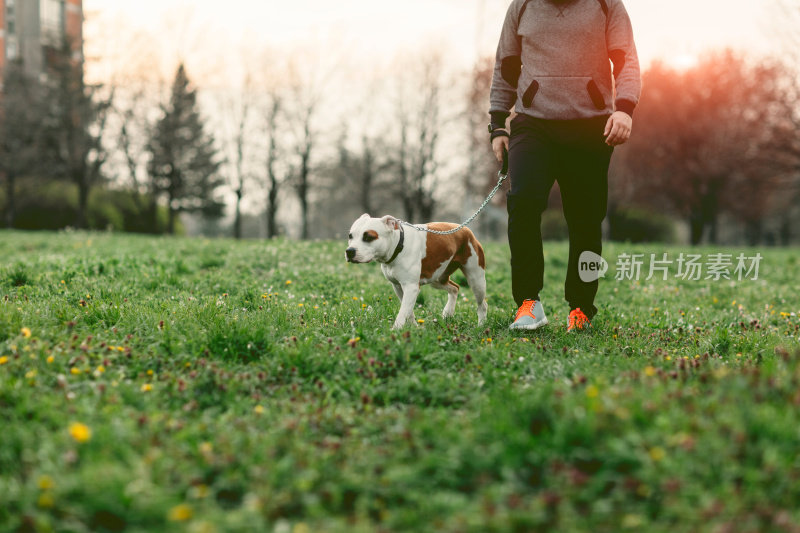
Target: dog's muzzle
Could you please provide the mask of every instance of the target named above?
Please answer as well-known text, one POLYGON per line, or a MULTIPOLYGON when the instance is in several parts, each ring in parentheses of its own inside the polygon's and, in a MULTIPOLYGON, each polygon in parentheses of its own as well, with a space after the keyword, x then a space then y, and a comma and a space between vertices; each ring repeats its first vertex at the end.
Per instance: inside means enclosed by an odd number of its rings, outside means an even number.
POLYGON ((353 262, 354 259, 356 254, 356 249, 351 247, 351 248, 346 249, 345 254, 346 252, 346 257, 348 262, 353 262))

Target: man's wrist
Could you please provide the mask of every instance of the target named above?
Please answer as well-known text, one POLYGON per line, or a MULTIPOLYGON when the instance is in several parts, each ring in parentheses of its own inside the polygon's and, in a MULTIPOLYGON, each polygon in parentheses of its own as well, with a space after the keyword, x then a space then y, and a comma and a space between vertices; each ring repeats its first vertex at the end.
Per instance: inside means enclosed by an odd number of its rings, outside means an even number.
POLYGON ((493 141, 495 138, 500 137, 509 137, 510 135, 505 129, 499 128, 492 130, 490 134, 490 141, 493 141))
POLYGON ((625 98, 616 99, 615 106, 616 111, 620 111, 625 113, 632 118, 633 114, 636 104, 630 100, 624 99, 625 98))
POLYGON ((490 123, 489 133, 496 129, 505 129, 506 121, 509 115, 509 112, 499 111, 493 111, 489 113, 491 118, 490 123))

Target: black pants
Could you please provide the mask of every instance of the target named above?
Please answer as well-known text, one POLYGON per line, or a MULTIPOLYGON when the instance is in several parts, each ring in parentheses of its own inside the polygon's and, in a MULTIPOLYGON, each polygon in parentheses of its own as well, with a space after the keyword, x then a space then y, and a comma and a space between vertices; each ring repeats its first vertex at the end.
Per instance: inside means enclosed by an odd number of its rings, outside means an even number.
POLYGON ((541 229, 541 216, 547 206, 549 194, 555 180, 559 183, 564 214, 569 230, 569 256, 565 287, 565 297, 571 309, 580 308, 590 319, 598 310, 593 304, 599 282, 582 282, 578 272, 578 259, 581 253, 588 250, 600 255, 602 248, 601 224, 606 214, 608 193, 608 169, 613 148, 605 144, 603 133, 607 117, 559 121, 538 119, 520 114, 512 121, 509 149, 509 171, 511 186, 507 199, 509 244, 511 252, 512 282, 513 296, 518 306, 526 299, 539 299, 539 293, 543 287, 544 264, 541 229))

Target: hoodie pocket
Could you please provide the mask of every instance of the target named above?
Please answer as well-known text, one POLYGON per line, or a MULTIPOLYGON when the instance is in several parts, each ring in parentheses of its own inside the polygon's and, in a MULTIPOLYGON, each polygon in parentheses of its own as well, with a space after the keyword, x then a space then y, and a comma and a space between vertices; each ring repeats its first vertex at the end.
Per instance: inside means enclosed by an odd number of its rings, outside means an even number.
POLYGON ((590 79, 586 86, 587 91, 594 105, 598 110, 602 110, 606 108, 606 104, 603 96, 598 86, 594 80, 590 79))
POLYGON ((607 101, 609 96, 591 76, 552 76, 540 74, 526 75, 524 67, 518 89, 518 106, 522 109, 533 110, 535 115, 555 119, 567 119, 580 118, 597 115, 598 110, 607 110, 607 101))
POLYGON ((537 93, 539 89, 539 82, 534 79, 529 85, 522 95, 522 102, 525 107, 531 107, 533 100, 537 93))

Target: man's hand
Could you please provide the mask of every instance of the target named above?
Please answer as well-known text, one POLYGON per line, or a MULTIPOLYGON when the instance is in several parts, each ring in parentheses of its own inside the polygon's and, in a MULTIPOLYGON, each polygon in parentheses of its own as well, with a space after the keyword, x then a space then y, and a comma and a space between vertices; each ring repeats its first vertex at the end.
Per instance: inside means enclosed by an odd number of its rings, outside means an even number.
POLYGON ((502 163, 504 150, 507 151, 509 146, 509 138, 506 136, 499 136, 492 140, 492 148, 498 162, 502 163))
POLYGON ((615 111, 609 118, 606 125, 604 133, 606 145, 615 146, 625 143, 630 137, 632 126, 632 120, 631 116, 624 112, 620 111, 615 111))

